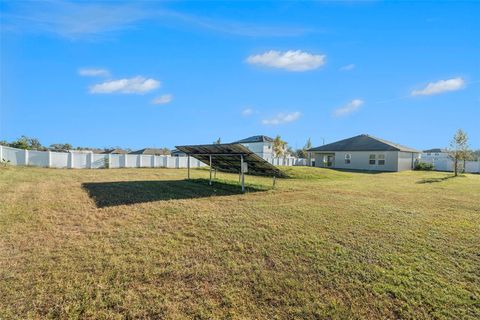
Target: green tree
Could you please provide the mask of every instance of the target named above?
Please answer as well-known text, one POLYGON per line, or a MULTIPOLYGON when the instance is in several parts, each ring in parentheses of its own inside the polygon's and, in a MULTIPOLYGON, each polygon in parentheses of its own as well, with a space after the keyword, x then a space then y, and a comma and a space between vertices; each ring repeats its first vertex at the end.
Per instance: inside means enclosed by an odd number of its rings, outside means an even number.
POLYGON ((67 143, 61 143, 59 144, 51 144, 49 147, 50 150, 55 151, 65 151, 72 150, 73 148, 73 146, 71 144, 67 143))
POLYGON ((273 151, 275 156, 278 157, 282 156, 284 155, 286 142, 281 139, 280 135, 277 135, 274 140, 273 143, 273 151))
POLYGON ((309 138, 308 138, 303 148, 296 151, 296 156, 300 158, 307 158, 308 156, 308 152, 306 151, 312 147, 311 139, 309 138))
POLYGON ((23 135, 18 139, 9 144, 10 146, 11 147, 20 149, 35 150, 45 150, 45 149, 41 144, 39 140, 35 138, 31 138, 23 135))
POLYGON ((219 137, 215 142, 214 140, 214 144, 221 144, 221 138, 219 137))
POLYGON ((454 175, 458 177, 458 169, 459 161, 463 160, 465 165, 465 160, 467 159, 469 151, 468 142, 468 136, 462 129, 458 129, 453 138, 450 144, 449 153, 450 158, 454 161, 454 175))

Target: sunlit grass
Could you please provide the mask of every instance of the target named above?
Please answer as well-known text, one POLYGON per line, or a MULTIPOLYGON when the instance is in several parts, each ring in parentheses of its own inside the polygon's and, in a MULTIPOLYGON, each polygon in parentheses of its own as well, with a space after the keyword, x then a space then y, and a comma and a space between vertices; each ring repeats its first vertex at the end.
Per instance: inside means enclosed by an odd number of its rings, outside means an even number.
POLYGON ((192 170, 192 181, 185 181, 186 170, 161 169, 65 170, 8 167, 0 169, 0 318, 164 318, 168 319, 255 318, 403 318, 478 319, 480 315, 480 175, 451 178, 449 173, 423 172, 381 173, 377 174, 345 172, 313 168, 283 168, 291 178, 278 180, 274 189, 269 177, 246 177, 247 193, 241 194, 237 175, 219 173, 212 187, 208 185, 208 170, 192 170))

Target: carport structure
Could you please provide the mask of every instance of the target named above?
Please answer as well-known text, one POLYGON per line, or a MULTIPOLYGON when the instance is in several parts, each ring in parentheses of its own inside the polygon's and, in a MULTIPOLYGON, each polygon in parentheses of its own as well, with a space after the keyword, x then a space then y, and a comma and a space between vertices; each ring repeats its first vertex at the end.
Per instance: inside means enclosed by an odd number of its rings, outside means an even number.
POLYGON ((197 145, 176 146, 177 149, 187 154, 188 179, 190 179, 190 157, 193 157, 210 166, 210 186, 212 183, 212 169, 224 172, 235 173, 239 173, 242 187, 242 192, 245 192, 244 174, 248 172, 253 175, 273 177, 275 183, 275 178, 280 177, 287 177, 282 171, 251 151, 242 144, 219 144, 197 145))

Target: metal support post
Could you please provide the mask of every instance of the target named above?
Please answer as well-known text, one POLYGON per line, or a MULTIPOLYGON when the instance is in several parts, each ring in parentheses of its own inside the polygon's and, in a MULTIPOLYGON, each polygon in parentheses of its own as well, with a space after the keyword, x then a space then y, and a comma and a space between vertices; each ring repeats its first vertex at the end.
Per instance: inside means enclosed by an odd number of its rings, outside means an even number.
POLYGON ((245 192, 244 177, 243 163, 244 163, 243 159, 243 155, 241 155, 241 167, 240 165, 241 177, 242 193, 244 193, 245 192))
POLYGON ((212 157, 213 156, 209 155, 209 159, 210 171, 210 176, 209 185, 212 185, 212 157))

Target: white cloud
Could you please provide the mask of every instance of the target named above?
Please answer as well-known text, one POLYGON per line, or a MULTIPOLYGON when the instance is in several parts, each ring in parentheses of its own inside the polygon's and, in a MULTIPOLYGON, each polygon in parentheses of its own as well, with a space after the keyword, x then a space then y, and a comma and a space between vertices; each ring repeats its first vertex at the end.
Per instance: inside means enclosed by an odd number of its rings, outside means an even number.
POLYGON ((167 104, 173 100, 173 95, 169 94, 165 94, 156 98, 151 102, 154 104, 167 104))
POLYGON ((246 61, 251 64, 261 65, 269 67, 282 69, 299 72, 316 69, 325 64, 326 55, 316 55, 298 50, 295 51, 291 50, 284 52, 271 50, 262 54, 249 56, 246 61))
POLYGON ((461 90, 465 86, 465 82, 461 77, 454 78, 445 80, 440 80, 436 82, 432 82, 428 83, 426 87, 420 90, 413 90, 411 93, 412 96, 423 95, 433 95, 451 91, 461 90))
POLYGON ((338 117, 345 116, 346 116, 358 110, 364 103, 364 101, 360 99, 354 99, 345 105, 339 108, 334 111, 334 115, 338 117))
POLYGON ((156 89, 161 85, 160 81, 153 79, 148 79, 141 76, 131 78, 127 79, 123 79, 108 81, 98 84, 94 85, 90 87, 90 93, 97 94, 119 93, 130 94, 141 94, 156 89))
POLYGON ((106 77, 110 76, 110 75, 109 71, 105 69, 95 68, 80 68, 78 72, 80 76, 90 76, 97 77, 95 76, 102 77, 106 77))
POLYGON ((267 125, 277 125, 292 122, 297 120, 300 118, 301 114, 300 112, 293 112, 291 113, 280 113, 275 116, 275 117, 268 119, 266 119, 262 120, 262 124, 267 125))
POLYGON ((354 69, 356 67, 355 64, 350 64, 343 66, 338 70, 343 71, 350 71, 354 69))
POLYGON ((242 110, 242 115, 245 116, 249 116, 253 114, 254 112, 255 111, 251 108, 246 108, 242 110))

